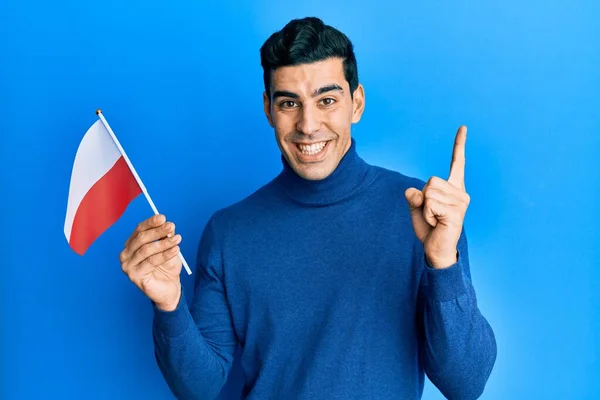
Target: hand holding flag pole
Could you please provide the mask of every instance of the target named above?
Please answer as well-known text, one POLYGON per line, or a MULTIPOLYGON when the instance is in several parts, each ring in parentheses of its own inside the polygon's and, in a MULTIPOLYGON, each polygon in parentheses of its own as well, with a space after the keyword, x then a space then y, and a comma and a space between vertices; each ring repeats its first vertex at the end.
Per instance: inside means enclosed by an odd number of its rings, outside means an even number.
MULTIPOLYGON (((98 116, 106 128, 112 139, 119 150, 130 169, 147 200, 155 215, 158 215, 159 213, 145 186, 142 181, 126 154, 115 134, 103 115, 101 110, 99 108, 96 112, 98 116)), ((186 271, 190 275, 192 274, 191 270, 181 252, 179 252, 179 256, 186 271)))
MULTIPOLYGON (((98 120, 88 129, 81 142, 77 151, 71 177, 64 229, 65 235, 70 246, 76 253, 83 255, 91 244, 122 215, 129 203, 137 196, 143 192, 155 215, 159 213, 147 190, 108 123, 104 117, 101 110, 97 110, 98 120)), ((193 274, 182 254, 178 252, 179 257, 188 274, 193 274)))

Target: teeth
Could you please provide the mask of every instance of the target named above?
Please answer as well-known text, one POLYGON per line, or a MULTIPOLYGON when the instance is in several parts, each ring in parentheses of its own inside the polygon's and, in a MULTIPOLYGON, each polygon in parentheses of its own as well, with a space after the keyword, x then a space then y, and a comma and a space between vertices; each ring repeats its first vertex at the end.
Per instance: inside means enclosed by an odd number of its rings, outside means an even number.
POLYGON ((320 143, 315 143, 310 145, 298 144, 298 148, 300 149, 303 154, 310 155, 314 155, 322 151, 325 146, 327 142, 318 142, 320 143))

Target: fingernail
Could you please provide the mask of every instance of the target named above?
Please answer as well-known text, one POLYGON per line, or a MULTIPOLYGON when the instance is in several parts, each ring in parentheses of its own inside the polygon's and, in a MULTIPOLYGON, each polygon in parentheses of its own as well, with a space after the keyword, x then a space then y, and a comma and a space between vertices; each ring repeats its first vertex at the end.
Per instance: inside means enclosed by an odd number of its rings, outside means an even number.
POLYGON ((176 235, 172 237, 171 236, 171 241, 176 242, 180 239, 181 239, 181 236, 178 234, 176 235))

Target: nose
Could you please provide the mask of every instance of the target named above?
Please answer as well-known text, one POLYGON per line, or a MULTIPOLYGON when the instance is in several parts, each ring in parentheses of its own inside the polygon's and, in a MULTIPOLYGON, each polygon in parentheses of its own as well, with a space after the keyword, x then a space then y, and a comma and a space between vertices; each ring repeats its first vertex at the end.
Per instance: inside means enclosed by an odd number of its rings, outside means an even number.
POLYGON ((298 131, 306 135, 310 135, 315 133, 319 131, 322 124, 322 120, 320 111, 311 106, 303 106, 300 113, 298 122, 296 127, 298 131))

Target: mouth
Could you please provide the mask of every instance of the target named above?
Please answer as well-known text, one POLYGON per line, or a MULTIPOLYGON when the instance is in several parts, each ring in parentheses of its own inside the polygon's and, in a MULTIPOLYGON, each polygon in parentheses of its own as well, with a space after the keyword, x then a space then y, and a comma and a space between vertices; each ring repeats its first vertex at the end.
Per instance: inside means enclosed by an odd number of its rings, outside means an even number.
POLYGON ((307 144, 295 143, 295 146, 298 151, 301 160, 306 161, 317 161, 325 155, 326 151, 331 140, 327 140, 329 141, 324 141, 307 144))

